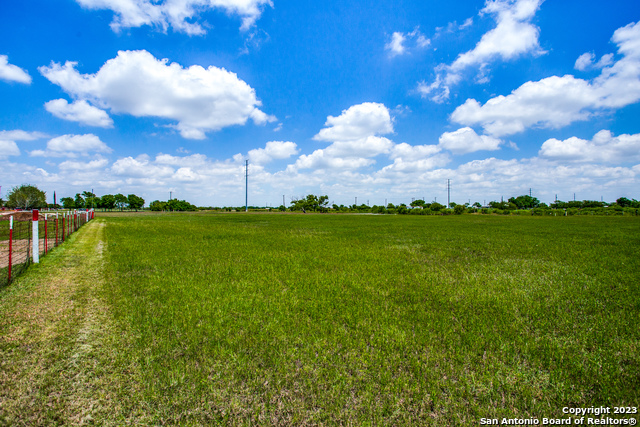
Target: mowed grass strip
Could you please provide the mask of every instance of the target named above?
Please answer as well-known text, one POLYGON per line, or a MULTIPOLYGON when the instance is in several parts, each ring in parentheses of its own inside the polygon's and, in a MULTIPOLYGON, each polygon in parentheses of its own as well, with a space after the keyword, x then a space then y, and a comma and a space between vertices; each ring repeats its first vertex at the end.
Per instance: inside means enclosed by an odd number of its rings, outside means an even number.
POLYGON ((20 426, 53 425, 120 425, 132 418, 144 420, 144 411, 136 409, 129 396, 136 395, 135 367, 124 357, 117 357, 117 353, 126 349, 126 336, 115 329, 107 306, 101 298, 104 278, 104 224, 95 221, 86 225, 63 245, 53 250, 37 264, 32 265, 9 286, 0 289, 0 425, 20 426))
POLYGON ((140 375, 139 400, 149 421, 155 424, 301 425, 476 425, 481 417, 562 417, 562 406, 636 406, 640 400, 640 354, 639 350, 640 280, 640 222, 635 218, 429 217, 330 215, 173 214, 106 218, 106 263, 105 300, 119 330, 128 331, 127 347, 118 352, 118 366, 133 362, 140 375))

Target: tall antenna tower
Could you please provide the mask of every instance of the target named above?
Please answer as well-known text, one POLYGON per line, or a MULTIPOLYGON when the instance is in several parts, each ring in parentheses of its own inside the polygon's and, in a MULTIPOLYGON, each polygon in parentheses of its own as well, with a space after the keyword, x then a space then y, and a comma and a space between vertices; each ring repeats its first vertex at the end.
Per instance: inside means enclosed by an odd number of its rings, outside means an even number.
POLYGON ((248 212, 248 160, 246 160, 245 163, 245 212, 248 212))

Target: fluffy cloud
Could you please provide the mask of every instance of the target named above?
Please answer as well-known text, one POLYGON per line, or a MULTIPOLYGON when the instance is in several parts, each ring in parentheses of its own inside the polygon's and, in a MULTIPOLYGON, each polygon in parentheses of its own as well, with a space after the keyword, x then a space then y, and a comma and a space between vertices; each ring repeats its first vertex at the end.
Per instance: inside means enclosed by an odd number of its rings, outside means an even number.
POLYGON ((31 141, 48 137, 47 135, 40 132, 29 132, 21 130, 14 130, 10 131, 0 131, 0 160, 12 156, 20 156, 20 151, 16 141, 31 141))
POLYGON ((39 132, 29 132, 21 130, 13 130, 11 131, 0 131, 0 140, 23 141, 31 141, 40 139, 47 138, 46 134, 39 132))
POLYGON ((574 68, 580 71, 584 71, 589 69, 594 68, 600 69, 610 65, 613 63, 613 54, 609 54, 603 55, 599 62, 595 62, 595 54, 591 52, 583 53, 575 62, 574 68))
POLYGON ((5 140, 0 139, 0 158, 11 156, 20 156, 20 151, 15 141, 5 140))
POLYGON ((548 128, 558 128, 580 120, 587 120, 596 110, 620 108, 640 100, 640 23, 633 23, 615 31, 612 39, 618 46, 618 51, 623 57, 611 66, 603 69, 600 75, 591 82, 568 75, 562 77, 554 76, 535 82, 527 82, 507 96, 500 96, 490 99, 483 105, 473 99, 469 99, 452 113, 451 119, 457 123, 469 126, 479 124, 489 133, 497 137, 521 132, 530 127, 537 126, 548 128))
POLYGON ((30 84, 32 79, 28 73, 19 67, 8 63, 8 55, 0 55, 0 80, 30 84))
POLYGON ((97 153, 110 153, 112 150, 94 134, 86 134, 84 135, 63 135, 52 139, 48 141, 46 150, 34 150, 30 152, 30 156, 63 157, 77 157, 80 155, 87 155, 92 152, 97 153))
POLYGON ((392 120, 389 111, 385 105, 378 103, 366 102, 351 107, 346 110, 343 110, 341 115, 337 117, 329 116, 325 124, 326 128, 322 129, 313 139, 323 141, 352 141, 367 137, 367 136, 387 134, 393 132, 392 120))
POLYGON ((55 116, 64 120, 79 122, 86 125, 107 128, 113 126, 113 121, 106 112, 91 105, 85 100, 76 101, 70 104, 64 99, 55 99, 44 104, 46 110, 55 116))
POLYGON ((242 20, 241 30, 248 30, 260 16, 265 6, 273 6, 271 0, 139 0, 75 0, 82 6, 89 9, 110 10, 114 12, 115 16, 111 26, 113 30, 117 32, 124 28, 139 27, 145 25, 157 26, 165 31, 170 27, 175 31, 182 32, 191 35, 202 35, 207 33, 201 24, 192 21, 201 13, 208 10, 219 9, 231 15, 238 15, 242 20))
POLYGON ((399 55, 403 54, 406 49, 403 44, 405 40, 405 36, 400 32, 393 32, 391 39, 385 46, 386 49, 389 50, 392 56, 399 55))
POLYGON ((371 165, 375 163, 374 160, 361 157, 350 157, 346 158, 338 157, 334 157, 322 150, 318 149, 309 155, 302 155, 299 157, 294 165, 290 165, 288 171, 297 171, 303 169, 356 169, 371 165))
POLYGON ((107 159, 102 158, 94 160, 87 162, 82 162, 70 160, 65 161, 59 164, 58 166, 60 170, 77 172, 78 171, 93 171, 98 170, 102 171, 109 163, 107 159))
POLYGON ((297 146, 294 142, 274 141, 266 142, 265 148, 261 148, 250 150, 248 153, 250 163, 262 165, 270 162, 275 159, 285 159, 291 157, 299 152, 297 146))
POLYGON ((465 154, 483 150, 492 151, 498 150, 501 143, 499 139, 484 135, 479 135, 472 129, 468 127, 465 127, 453 132, 446 132, 442 134, 439 140, 439 146, 444 149, 448 150, 455 154, 465 154))
POLYGON ((412 32, 408 33, 396 32, 392 33, 391 40, 385 45, 385 49, 389 52, 391 56, 395 56, 404 54, 408 52, 408 48, 404 43, 410 41, 416 48, 424 48, 430 45, 431 41, 422 34, 419 30, 419 28, 415 28, 412 32))
POLYGON ((435 102, 442 102, 449 98, 450 87, 461 82, 463 71, 474 66, 481 71, 476 80, 481 84, 487 81, 487 68, 492 61, 499 60, 507 61, 526 54, 540 55, 544 53, 539 44, 539 28, 531 23, 543 0, 487 0, 481 14, 490 14, 494 16, 497 24, 495 28, 484 34, 473 50, 460 54, 451 65, 442 64, 436 67, 436 80, 430 84, 423 82, 418 85, 418 92, 425 97, 430 96, 435 102))
POLYGON ((415 146, 405 143, 401 143, 395 145, 392 149, 390 155, 390 159, 418 160, 424 159, 432 156, 441 151, 440 147, 433 145, 419 145, 415 146))
POLYGON ((231 125, 244 125, 250 117, 257 125, 276 120, 257 108, 261 103, 256 97, 255 91, 235 74, 223 69, 211 66, 206 69, 197 65, 185 68, 176 63, 169 63, 167 59, 159 60, 145 50, 139 51, 120 51, 116 58, 108 60, 96 74, 80 74, 75 68, 76 62, 67 62, 63 65, 53 62, 50 66, 38 68, 42 75, 77 99, 86 100, 103 109, 108 108, 115 113, 126 113, 138 117, 156 117, 178 121, 175 127, 185 139, 205 139, 205 131, 214 131, 231 125))
POLYGON ((554 138, 544 142, 539 152, 539 157, 555 160, 575 162, 591 162, 598 163, 602 162, 615 163, 635 162, 640 161, 640 134, 630 135, 626 134, 614 137, 610 131, 602 130, 595 135, 591 141, 585 140, 575 137, 570 138, 562 141, 554 138))
POLYGON ((343 111, 339 117, 328 116, 324 129, 314 136, 314 140, 333 142, 327 148, 315 150, 312 154, 300 156, 294 164, 289 166, 288 171, 296 171, 300 169, 355 169, 375 164, 373 157, 390 152, 394 145, 392 141, 379 135, 393 132, 392 118, 387 107, 382 104, 368 102, 352 106, 343 111))
POLYGON ((141 155, 136 158, 130 157, 126 157, 118 160, 112 165, 111 170, 112 173, 118 176, 122 176, 138 178, 147 178, 154 179, 171 177, 174 173, 174 169, 170 166, 154 164, 147 155, 141 155))

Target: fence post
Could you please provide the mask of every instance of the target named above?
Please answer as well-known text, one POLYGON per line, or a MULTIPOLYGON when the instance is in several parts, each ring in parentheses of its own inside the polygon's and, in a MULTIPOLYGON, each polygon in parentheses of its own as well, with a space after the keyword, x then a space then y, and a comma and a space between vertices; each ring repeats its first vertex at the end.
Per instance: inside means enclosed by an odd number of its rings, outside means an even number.
POLYGON ((48 214, 45 214, 44 233, 44 254, 46 255, 48 248, 48 237, 47 228, 48 218, 48 214))
POLYGON ((12 250, 13 228, 13 221, 14 219, 13 214, 10 218, 9 240, 9 245, 8 250, 9 248, 8 269, 8 280, 7 284, 11 282, 12 258, 12 250))
POLYGON ((58 214, 56 211, 55 229, 55 247, 59 246, 58 245, 58 214))
POLYGON ((61 237, 63 243, 65 239, 65 219, 66 215, 67 214, 63 213, 62 222, 62 230, 61 237))
POLYGON ((33 212, 32 224, 33 234, 33 244, 32 248, 33 252, 33 263, 39 263, 39 238, 38 217, 39 213, 37 209, 33 209, 32 214, 33 212))

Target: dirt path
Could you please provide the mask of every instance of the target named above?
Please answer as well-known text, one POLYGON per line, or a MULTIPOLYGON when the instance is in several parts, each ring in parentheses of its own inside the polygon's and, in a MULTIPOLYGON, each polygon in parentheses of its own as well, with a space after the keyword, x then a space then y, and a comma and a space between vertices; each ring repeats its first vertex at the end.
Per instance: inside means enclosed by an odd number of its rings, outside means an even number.
POLYGON ((120 333, 116 331, 107 306, 100 297, 104 282, 104 222, 97 220, 88 224, 72 237, 68 243, 41 259, 40 265, 34 265, 8 287, 0 290, 0 425, 79 425, 92 424, 111 425, 124 423, 120 398, 133 383, 126 378, 134 369, 127 366, 117 366, 117 355, 120 333))

